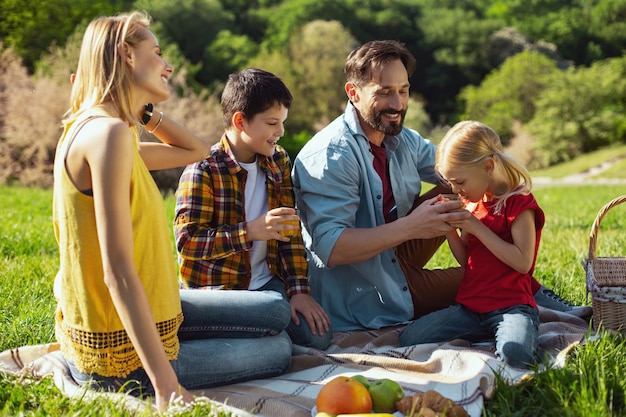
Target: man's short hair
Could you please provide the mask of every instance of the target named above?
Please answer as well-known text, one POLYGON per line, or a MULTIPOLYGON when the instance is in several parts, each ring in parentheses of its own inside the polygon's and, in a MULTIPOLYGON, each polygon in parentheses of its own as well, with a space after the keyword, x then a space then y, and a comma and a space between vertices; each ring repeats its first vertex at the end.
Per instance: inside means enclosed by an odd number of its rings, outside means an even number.
POLYGON ((365 84, 371 80, 373 69, 394 60, 399 59, 405 67, 410 78, 415 70, 416 62, 414 57, 402 43, 392 40, 378 40, 368 42, 352 51, 348 56, 345 63, 344 70, 346 77, 346 81, 361 85, 365 84))

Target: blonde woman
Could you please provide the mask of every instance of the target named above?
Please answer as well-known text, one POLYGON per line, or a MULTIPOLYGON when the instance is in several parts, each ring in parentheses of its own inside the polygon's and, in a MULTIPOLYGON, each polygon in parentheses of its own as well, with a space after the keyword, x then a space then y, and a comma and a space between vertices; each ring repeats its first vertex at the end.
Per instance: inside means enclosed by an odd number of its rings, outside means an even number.
POLYGON ((255 308, 264 309, 263 320, 244 322, 254 333, 239 332, 241 317, 229 307, 231 303, 227 298, 212 299, 210 295, 179 290, 169 228, 161 195, 149 171, 181 166, 200 160, 209 152, 210 144, 156 109, 153 104, 166 100, 171 95, 168 81, 174 69, 162 58, 159 43, 149 28, 150 17, 142 13, 135 12, 111 17, 101 17, 91 22, 85 32, 76 73, 72 78, 71 106, 64 120, 64 131, 58 145, 54 170, 53 221, 60 252, 60 271, 55 282, 55 293, 58 299, 55 333, 75 381, 109 390, 123 389, 142 395, 154 395, 157 408, 164 409, 173 396, 192 402, 192 397, 186 389, 206 387, 279 374, 288 368, 292 345, 283 331, 290 319, 290 309, 275 310, 272 306, 254 304, 255 308), (140 129, 146 129, 160 140, 155 143, 142 143, 138 141, 140 129), (224 333, 238 338, 223 339, 224 333))
POLYGON ((533 277, 533 273, 542 230, 545 220, 544 214, 531 192, 531 179, 526 169, 503 151, 499 136, 494 130, 479 122, 465 121, 457 124, 449 131, 438 146, 436 156, 436 168, 454 192, 467 202, 472 215, 469 219, 453 220, 449 223, 462 231, 460 235, 455 230, 445 235, 456 260, 464 267, 464 273, 454 305, 422 317, 411 324, 401 333, 400 340, 403 345, 446 341, 458 338, 476 342, 495 339, 497 356, 511 366, 522 368, 532 366, 537 360, 539 318, 533 285, 540 286, 533 277))

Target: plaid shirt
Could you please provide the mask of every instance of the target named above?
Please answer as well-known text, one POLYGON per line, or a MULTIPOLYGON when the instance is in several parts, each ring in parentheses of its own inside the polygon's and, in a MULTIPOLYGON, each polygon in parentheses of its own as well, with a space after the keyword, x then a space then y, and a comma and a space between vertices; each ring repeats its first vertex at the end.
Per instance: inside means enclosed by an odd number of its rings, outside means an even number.
MULTIPOLYGON (((253 242, 247 238, 244 197, 247 172, 236 162, 225 135, 213 146, 209 156, 200 162, 187 166, 182 174, 176 194, 174 231, 180 266, 180 275, 185 287, 190 288, 248 289, 251 278, 250 252, 253 242)), ((267 260, 270 271, 285 282, 288 296, 300 293, 311 293, 307 277, 307 264, 301 232, 287 242, 272 240, 267 241, 267 260)), ((266 177, 268 200, 268 210, 279 207, 295 207, 291 175, 291 161, 283 147, 277 146, 273 157, 259 159, 259 167, 266 177)))

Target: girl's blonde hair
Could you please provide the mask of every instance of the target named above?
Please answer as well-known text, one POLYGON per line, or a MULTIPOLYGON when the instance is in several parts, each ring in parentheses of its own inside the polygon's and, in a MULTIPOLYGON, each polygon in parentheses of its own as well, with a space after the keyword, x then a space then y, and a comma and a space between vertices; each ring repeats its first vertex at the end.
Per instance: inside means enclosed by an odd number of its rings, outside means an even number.
POLYGON ((70 107, 62 123, 66 124, 70 123, 95 106, 110 102, 119 112, 118 116, 129 124, 134 133, 138 137, 139 131, 138 127, 139 121, 131 108, 132 98, 132 82, 129 68, 125 61, 124 44, 132 48, 136 47, 141 41, 146 39, 146 32, 151 22, 151 18, 143 12, 136 11, 108 17, 100 17, 92 21, 88 26, 83 37, 75 79, 71 90, 70 107))
POLYGON ((491 128, 479 122, 473 121, 462 121, 453 126, 446 134, 437 147, 435 168, 438 172, 449 167, 468 166, 476 166, 481 164, 489 158, 493 158, 494 164, 494 176, 507 186, 505 191, 494 196, 497 200, 495 208, 496 213, 500 212, 505 205, 508 197, 517 194, 529 194, 532 187, 532 181, 528 170, 511 156, 504 152, 499 135, 491 128))

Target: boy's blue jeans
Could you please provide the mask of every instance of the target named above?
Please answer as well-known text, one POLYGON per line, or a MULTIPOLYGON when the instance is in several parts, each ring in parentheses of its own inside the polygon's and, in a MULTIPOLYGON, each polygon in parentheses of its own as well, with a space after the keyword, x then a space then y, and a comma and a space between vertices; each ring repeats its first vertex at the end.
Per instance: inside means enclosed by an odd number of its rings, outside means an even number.
POLYGON ((457 304, 423 316, 409 324, 399 335, 400 345, 405 346, 416 344, 442 342, 459 339, 476 342, 495 340, 495 354, 508 365, 519 368, 527 368, 538 361, 538 338, 539 318, 537 309, 527 305, 519 305, 483 314, 477 314, 457 304))
MULTIPOLYGON (((206 388, 279 375, 287 370, 291 362, 292 342, 285 331, 291 320, 291 307, 278 292, 270 291, 226 291, 180 290, 184 321, 179 331, 180 349, 178 358, 171 362, 181 385, 188 389, 206 388)), ((72 376, 81 385, 91 380, 103 389, 118 391, 123 385, 126 391, 133 391, 138 395, 152 395, 154 391, 145 371, 141 368, 133 372, 125 378, 112 378, 78 372, 73 364, 69 363, 72 376)))
MULTIPOLYGON (((325 350, 330 344, 332 335, 331 331, 327 332, 320 336, 319 334, 313 335, 307 321, 305 319, 302 314, 298 313, 300 325, 296 325, 294 321, 290 320, 286 330, 293 343, 301 346, 310 347, 320 350, 325 350)), ((285 286, 282 280, 277 277, 273 277, 268 283, 261 287, 258 291, 266 291, 271 290, 280 293, 285 301, 289 302, 285 286)))

